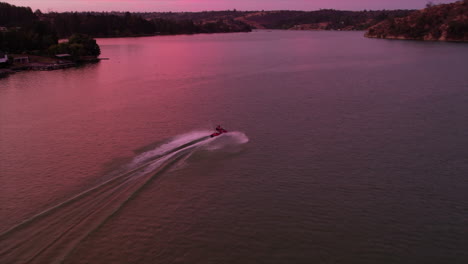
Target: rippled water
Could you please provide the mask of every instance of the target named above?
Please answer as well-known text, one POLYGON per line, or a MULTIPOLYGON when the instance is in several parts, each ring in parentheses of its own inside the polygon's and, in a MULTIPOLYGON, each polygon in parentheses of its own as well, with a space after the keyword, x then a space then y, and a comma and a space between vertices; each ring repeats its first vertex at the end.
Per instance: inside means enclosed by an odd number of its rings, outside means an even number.
POLYGON ((464 44, 365 39, 360 32, 314 32, 258 31, 249 33, 114 39, 99 39, 103 56, 111 60, 78 68, 47 72, 22 72, 0 80, 0 263, 465 263, 468 259, 468 105, 468 46, 464 44), (208 138, 215 124, 222 124, 231 132, 216 138, 208 138))

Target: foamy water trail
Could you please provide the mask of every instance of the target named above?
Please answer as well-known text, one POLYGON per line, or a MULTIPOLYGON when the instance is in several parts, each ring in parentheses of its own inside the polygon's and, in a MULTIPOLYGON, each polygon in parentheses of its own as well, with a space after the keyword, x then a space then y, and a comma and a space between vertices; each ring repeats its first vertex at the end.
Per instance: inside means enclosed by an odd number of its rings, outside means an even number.
POLYGON ((132 166, 137 166, 149 160, 160 157, 170 152, 179 147, 194 141, 204 138, 212 133, 208 130, 203 131, 195 131, 177 136, 169 141, 163 144, 152 150, 143 153, 134 158, 129 165, 132 166))
POLYGON ((62 263, 77 245, 100 227, 115 214, 149 182, 158 175, 165 172, 176 164, 200 149, 214 151, 225 147, 248 142, 248 138, 241 132, 232 132, 213 138, 208 137, 210 131, 197 131, 178 136, 168 142, 135 157, 129 165, 130 170, 107 181, 83 192, 67 200, 36 215, 0 234, 0 263, 62 263))

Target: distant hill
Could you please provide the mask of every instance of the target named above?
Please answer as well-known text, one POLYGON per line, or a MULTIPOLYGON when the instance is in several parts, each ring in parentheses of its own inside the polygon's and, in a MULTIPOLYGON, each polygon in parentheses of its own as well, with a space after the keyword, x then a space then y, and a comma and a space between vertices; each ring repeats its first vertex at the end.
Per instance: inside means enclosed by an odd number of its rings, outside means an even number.
POLYGON ((370 28, 366 34, 367 37, 374 38, 399 39, 426 40, 451 41, 461 41, 468 42, 468 0, 464 0, 449 4, 431 5, 424 9, 413 13, 405 17, 399 18, 392 18, 384 21, 370 28))
POLYGON ((137 13, 145 19, 151 19, 190 20, 201 23, 217 21, 222 21, 229 24, 235 21, 244 23, 255 29, 279 29, 302 30, 364 30, 386 19, 391 18, 403 17, 413 12, 415 10, 391 10, 369 11, 344 11, 328 9, 313 11, 238 11, 234 10, 230 11, 183 12, 137 13))

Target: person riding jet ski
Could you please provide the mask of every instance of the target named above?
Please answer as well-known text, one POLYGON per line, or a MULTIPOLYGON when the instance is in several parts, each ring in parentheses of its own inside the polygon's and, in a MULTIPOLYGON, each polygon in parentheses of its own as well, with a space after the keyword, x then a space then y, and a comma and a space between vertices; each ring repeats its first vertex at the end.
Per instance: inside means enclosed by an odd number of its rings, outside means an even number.
POLYGON ((226 133, 227 131, 219 125, 215 128, 216 130, 217 131, 220 133, 226 133))
POLYGON ((219 125, 214 129, 218 132, 216 132, 210 135, 210 137, 214 137, 223 134, 221 133, 225 133, 228 131, 226 130, 219 125))

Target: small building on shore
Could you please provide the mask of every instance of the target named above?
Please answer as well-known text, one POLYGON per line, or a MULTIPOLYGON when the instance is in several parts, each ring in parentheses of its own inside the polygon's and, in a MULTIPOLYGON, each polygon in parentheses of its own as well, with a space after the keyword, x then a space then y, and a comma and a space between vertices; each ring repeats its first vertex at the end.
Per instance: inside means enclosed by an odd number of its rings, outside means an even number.
POLYGON ((8 58, 7 54, 0 51, 0 63, 4 63, 8 62, 8 58))
POLYGON ((54 56, 60 60, 58 61, 56 62, 58 63, 64 63, 69 62, 71 58, 72 58, 70 54, 57 54, 54 56))
POLYGON ((13 58, 13 62, 16 63, 25 64, 30 62, 29 57, 27 56, 22 56, 20 57, 15 57, 13 58))
POLYGON ((66 59, 71 58, 71 55, 69 54, 56 54, 55 57, 62 59, 66 59))

